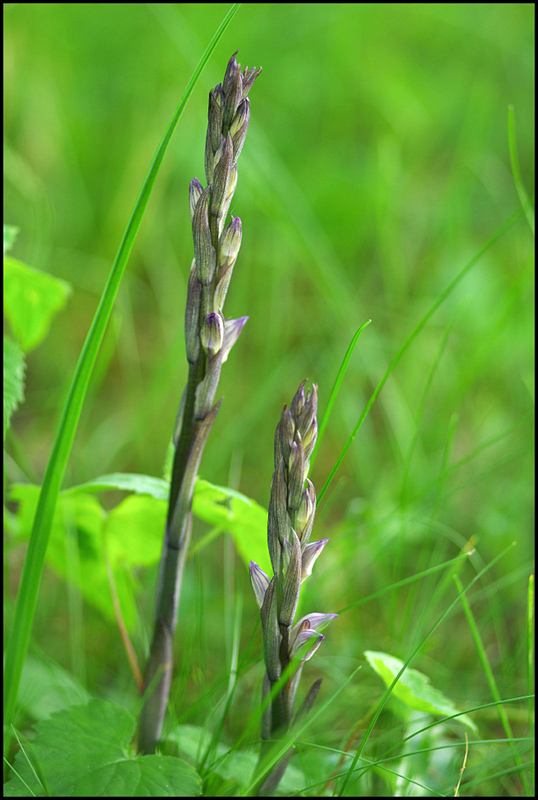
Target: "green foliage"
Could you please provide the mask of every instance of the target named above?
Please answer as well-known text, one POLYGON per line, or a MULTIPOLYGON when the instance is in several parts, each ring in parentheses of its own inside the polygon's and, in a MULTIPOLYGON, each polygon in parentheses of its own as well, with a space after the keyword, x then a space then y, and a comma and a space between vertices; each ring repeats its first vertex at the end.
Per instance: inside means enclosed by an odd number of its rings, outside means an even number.
POLYGON ((3 262, 4 270, 4 311, 16 338, 24 352, 28 353, 40 344, 47 335, 54 316, 64 308, 73 289, 66 281, 58 279, 42 271, 31 267, 14 258, 5 257, 3 262))
MULTIPOLYGON (((450 716, 460 712, 452 702, 439 690, 431 685, 429 677, 414 669, 408 667, 392 689, 392 695, 400 700, 410 709, 435 714, 450 716)), ((372 667, 382 679, 386 686, 390 686, 402 668, 404 662, 397 658, 386 653, 366 651, 365 656, 372 667)), ((476 733, 477 728, 474 722, 466 715, 462 715, 457 718, 476 733)))
POLYGON ((178 758, 166 756, 136 756, 131 745, 135 730, 135 719, 123 708, 109 702, 93 700, 86 705, 73 706, 66 710, 58 712, 35 726, 35 737, 32 742, 23 743, 14 763, 14 777, 4 786, 4 796, 110 797, 167 796, 196 796, 200 794, 201 782, 193 767, 178 758))
POLYGON ((228 488, 216 486, 206 481, 199 479, 196 484, 193 502, 193 513, 200 519, 221 530, 232 534, 239 553, 247 567, 251 560, 261 559, 260 564, 264 570, 270 570, 270 563, 267 551, 267 510, 241 493, 228 488))
POLYGON ((3 435, 4 442, 11 422, 11 417, 24 398, 24 375, 26 366, 25 355, 40 344, 47 335, 53 318, 65 305, 71 291, 71 286, 65 281, 53 277, 6 255, 13 246, 19 231, 13 226, 3 225, 3 290, 4 314, 10 325, 16 341, 4 333, 3 342, 3 400, 4 404, 3 435))
POLYGON ((41 720, 46 719, 53 713, 81 703, 87 703, 91 700, 91 696, 81 683, 69 672, 44 654, 35 654, 31 653, 25 662, 21 679, 19 698, 20 707, 35 720, 41 720))
POLYGON ((8 336, 4 335, 3 340, 3 438, 5 443, 6 434, 10 426, 12 416, 19 405, 24 399, 24 384, 25 362, 24 355, 19 345, 8 336))
MULTIPOLYGON (((125 474, 115 474, 99 477, 82 485, 65 491, 60 495, 54 514, 46 557, 48 563, 59 575, 75 584, 88 602, 113 622, 115 616, 107 565, 111 568, 123 618, 128 629, 132 630, 137 620, 136 599, 139 588, 135 568, 153 566, 160 558, 169 487, 167 482, 150 476, 125 474), (94 494, 115 489, 134 493, 106 512, 94 494)), ((218 487, 200 479, 196 483, 193 504, 194 514, 221 532, 230 532, 246 565, 258 554, 269 570, 266 542, 267 530, 267 511, 239 492, 223 487, 218 487)), ((38 502, 40 487, 24 484, 13 484, 10 491, 10 500, 18 504, 19 538, 26 541, 30 536, 38 502)))

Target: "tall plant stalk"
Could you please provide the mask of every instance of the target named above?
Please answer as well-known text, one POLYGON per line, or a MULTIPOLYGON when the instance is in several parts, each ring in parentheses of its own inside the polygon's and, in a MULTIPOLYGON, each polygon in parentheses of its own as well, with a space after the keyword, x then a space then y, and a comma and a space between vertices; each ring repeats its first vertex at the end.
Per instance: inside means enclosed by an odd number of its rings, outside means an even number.
POLYGON ((205 443, 222 401, 213 404, 221 368, 247 319, 223 320, 223 305, 241 242, 242 231, 240 218, 235 218, 225 227, 226 218, 237 183, 237 161, 244 143, 250 119, 250 102, 247 95, 262 68, 243 71, 233 55, 228 64, 223 82, 210 92, 205 157, 206 189, 196 178, 191 181, 189 195, 194 245, 194 253, 189 280, 185 320, 186 351, 189 367, 187 384, 182 397, 174 439, 175 448, 168 510, 156 597, 154 634, 145 673, 146 694, 140 720, 138 746, 142 753, 153 753, 161 734, 170 688, 172 668, 172 648, 183 569, 189 542, 192 520, 191 508, 195 479, 205 443))
POLYGON ((288 410, 285 406, 275 433, 274 462, 268 518, 268 547, 274 575, 272 580, 253 560, 250 565, 250 577, 261 613, 266 671, 264 679, 263 698, 270 696, 262 721, 262 745, 259 764, 260 777, 253 789, 253 794, 268 796, 274 794, 293 752, 292 747, 272 766, 270 762, 273 741, 285 738, 290 726, 312 706, 321 685, 321 679, 312 685, 299 712, 294 716, 294 701, 303 665, 317 650, 324 638, 320 631, 337 615, 314 612, 294 623, 302 582, 311 574, 313 565, 329 539, 310 543, 316 507, 316 494, 312 482, 308 479, 309 463, 317 438, 317 385, 305 393, 303 380, 288 410))

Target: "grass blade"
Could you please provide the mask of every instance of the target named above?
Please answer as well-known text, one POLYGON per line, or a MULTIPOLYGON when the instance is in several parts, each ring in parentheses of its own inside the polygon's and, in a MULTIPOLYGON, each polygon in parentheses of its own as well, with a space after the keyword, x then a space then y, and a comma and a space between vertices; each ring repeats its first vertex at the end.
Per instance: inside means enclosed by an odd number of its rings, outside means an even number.
POLYGON ((508 124, 509 146, 510 157, 514 182, 521 205, 524 211, 533 236, 535 232, 535 227, 534 212, 522 180, 519 165, 519 161, 517 152, 515 132, 515 113, 514 108, 511 104, 508 108, 508 124))
POLYGON ((368 319, 355 333, 349 345, 335 380, 322 420, 319 427, 318 437, 314 451, 311 458, 311 467, 312 467, 319 445, 320 440, 326 427, 346 370, 351 357, 360 335, 365 328, 372 322, 368 319))
POLYGON ((388 378, 408 348, 429 320, 458 284, 475 265, 485 253, 515 223, 522 213, 519 208, 490 238, 460 271, 438 297, 407 338, 390 363, 386 371, 371 396, 345 445, 328 478, 318 496, 318 504, 319 504, 368 413, 388 378))

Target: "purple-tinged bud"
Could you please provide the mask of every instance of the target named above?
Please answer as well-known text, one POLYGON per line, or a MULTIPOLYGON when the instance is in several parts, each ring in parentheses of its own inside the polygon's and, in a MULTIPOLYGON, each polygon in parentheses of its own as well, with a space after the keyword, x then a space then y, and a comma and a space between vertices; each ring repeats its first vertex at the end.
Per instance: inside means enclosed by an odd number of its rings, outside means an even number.
POLYGON ((203 193, 203 189, 202 185, 198 179, 194 178, 190 183, 189 192, 189 197, 190 217, 192 222, 194 215, 195 209, 198 202, 203 193))
POLYGON ((288 506, 290 510, 296 511, 299 507, 301 503, 305 478, 304 465, 304 452, 300 438, 300 434, 296 432, 296 436, 300 440, 291 442, 288 472, 288 506))
POLYGON ((248 318, 249 317, 242 317, 237 319, 232 319, 224 321, 224 340, 222 348, 222 363, 225 363, 231 349, 239 337, 248 318))
POLYGON ((198 357, 199 353, 200 344, 198 328, 198 324, 200 309, 200 301, 201 287, 197 277, 195 260, 193 259, 189 278, 185 318, 185 330, 186 350, 187 358, 190 363, 195 363, 198 357))
POLYGON ((255 80, 261 72, 263 68, 253 68, 249 70, 247 66, 244 71, 242 78, 242 98, 246 97, 255 80))
POLYGON ((261 618, 263 631, 264 657, 268 676, 271 682, 275 682, 280 678, 282 670, 279 655, 281 638, 277 617, 277 606, 275 590, 275 580, 272 580, 267 588, 261 610, 261 618))
POLYGON ((309 539, 312 529, 314 521, 316 506, 316 495, 314 487, 311 481, 307 477, 307 486, 303 491, 300 505, 295 514, 295 528, 300 539, 303 550, 309 539))
POLYGON ((287 541, 287 546, 282 549, 282 561, 288 561, 287 565, 282 567, 283 581, 283 593, 279 617, 279 623, 286 627, 290 627, 293 621, 297 607, 299 598, 301 581, 301 549, 299 540, 292 528, 291 535, 291 542, 287 541))
POLYGON ((284 406, 277 429, 277 433, 275 436, 275 468, 280 455, 288 465, 291 451, 291 445, 295 432, 295 425, 289 409, 284 406))
POLYGON ((316 560, 322 551, 328 541, 328 538, 315 542, 309 543, 303 548, 302 557, 302 565, 301 584, 308 577, 311 575, 313 566, 316 560))
POLYGON ((194 415, 197 420, 204 420, 212 407, 220 375, 221 365, 220 350, 213 357, 209 357, 207 361, 207 368, 204 378, 197 386, 195 392, 195 398, 194 415))
POLYGON ((271 580, 267 574, 253 561, 251 561, 249 567, 249 572, 252 585, 255 595, 257 603, 260 609, 262 608, 266 592, 271 580))
POLYGON ((222 311, 233 269, 241 243, 242 230, 240 218, 232 218, 231 222, 225 229, 221 235, 218 250, 218 276, 214 296, 213 303, 213 307, 222 311))
POLYGON ((223 205, 227 195, 228 186, 232 164, 233 154, 233 145, 229 133, 221 146, 217 152, 215 159, 214 177, 212 189, 211 210, 211 215, 220 219, 223 215, 223 205))
POLYGON ((311 429, 316 419, 317 409, 317 385, 313 384, 312 389, 307 391, 305 396, 304 388, 306 381, 303 381, 300 386, 291 404, 290 408, 297 426, 301 434, 305 448, 310 444, 313 435, 311 429))
POLYGON ((215 271, 216 263, 216 253, 211 241, 211 234, 208 221, 208 205, 209 201, 210 187, 206 187, 199 199, 196 205, 193 217, 192 223, 195 257, 198 280, 203 284, 207 286, 211 283, 215 271))
POLYGON ((224 98, 223 115, 223 131, 226 132, 229 130, 237 108, 242 98, 243 88, 243 81, 240 66, 236 63, 235 54, 230 60, 227 67, 223 83, 224 98))
POLYGON ((219 90, 220 85, 210 92, 209 97, 208 127, 206 138, 205 156, 204 161, 206 177, 208 184, 213 183, 215 162, 215 154, 221 144, 222 136, 222 99, 219 90))
POLYGON ((280 561, 282 544, 287 537, 288 541, 291 536, 291 522, 287 512, 286 495, 287 489, 283 463, 281 459, 273 474, 271 486, 268 519, 268 544, 271 561, 275 576, 280 575, 281 569, 280 561))
POLYGON ((202 345, 210 357, 212 357, 221 350, 224 340, 224 322, 222 316, 218 313, 213 312, 205 316, 201 327, 200 338, 202 345))
POLYGON ((232 163, 229 175, 229 179, 225 198, 222 205, 222 213, 218 220, 218 228, 219 236, 221 235, 222 229, 227 216, 230 205, 236 188, 237 180, 237 163, 232 163))
POLYGON ((246 138, 250 117, 250 103, 247 97, 240 103, 230 128, 230 134, 232 138, 233 146, 233 162, 236 163, 240 155, 246 138))
POLYGON ((223 120, 222 99, 217 89, 210 91, 209 96, 208 123, 208 135, 210 139, 211 150, 213 154, 217 151, 221 143, 223 132, 222 130, 223 120))
POLYGON ((307 380, 303 380, 294 396, 290 405, 290 411, 292 414, 294 419, 297 420, 304 406, 305 400, 305 393, 304 388, 307 380))
POLYGON ((242 226, 240 217, 232 218, 230 224, 224 230, 219 241, 219 270, 226 266, 231 261, 235 261, 237 257, 241 244, 242 234, 242 226))

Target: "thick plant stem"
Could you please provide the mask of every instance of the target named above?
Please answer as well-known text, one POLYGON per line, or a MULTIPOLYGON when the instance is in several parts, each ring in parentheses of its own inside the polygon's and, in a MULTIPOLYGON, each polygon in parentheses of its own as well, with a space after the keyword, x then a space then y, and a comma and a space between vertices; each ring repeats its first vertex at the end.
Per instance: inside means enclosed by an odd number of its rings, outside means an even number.
POLYGON ((261 69, 242 70, 233 55, 228 64, 223 82, 210 92, 205 156, 206 188, 196 179, 191 180, 189 197, 195 255, 191 266, 185 317, 186 354, 189 365, 189 373, 174 436, 175 450, 163 547, 156 596, 154 632, 145 674, 145 696, 139 724, 138 746, 141 753, 154 753, 161 735, 171 684, 173 643, 183 571, 189 543, 192 520, 191 508, 197 472, 206 441, 221 403, 214 403, 221 368, 248 318, 224 320, 222 310, 231 275, 241 244, 241 221, 237 217, 224 227, 237 182, 237 161, 245 140, 250 116, 250 103, 247 95, 261 69))

